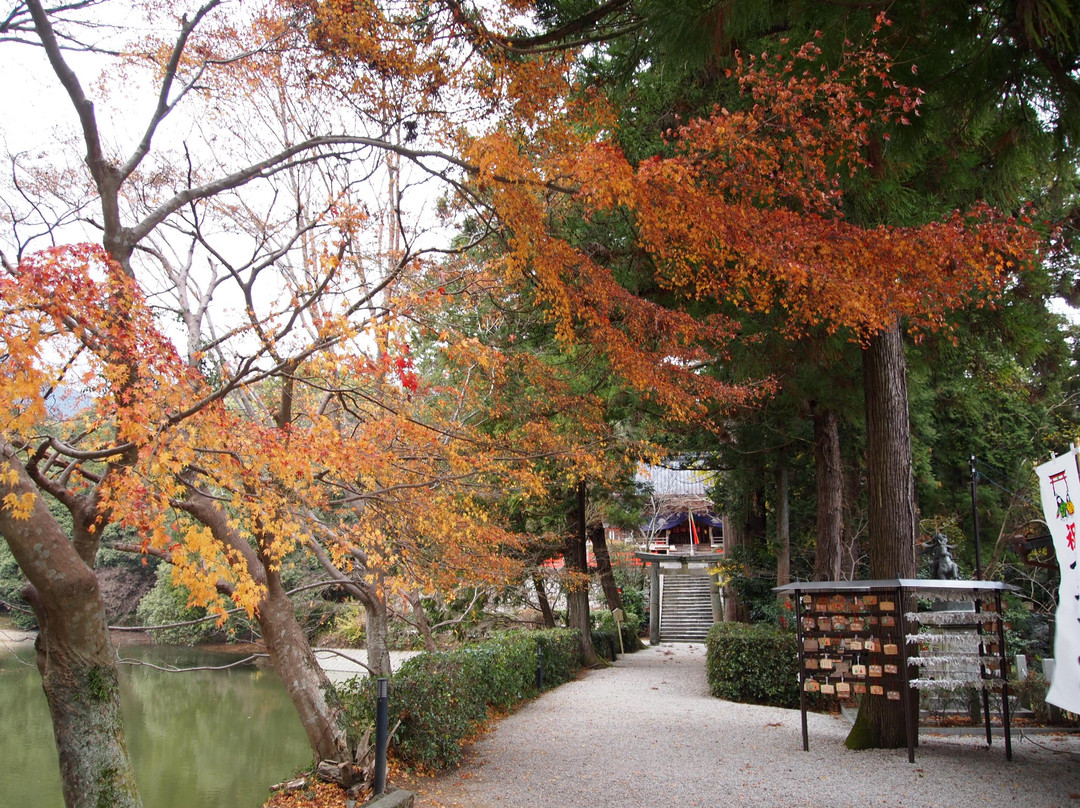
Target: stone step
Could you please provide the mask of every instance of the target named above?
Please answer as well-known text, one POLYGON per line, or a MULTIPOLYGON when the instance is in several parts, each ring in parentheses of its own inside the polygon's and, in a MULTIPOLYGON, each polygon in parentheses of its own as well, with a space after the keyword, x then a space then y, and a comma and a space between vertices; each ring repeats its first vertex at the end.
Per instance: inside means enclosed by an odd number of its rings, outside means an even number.
POLYGON ((664 577, 662 585, 662 609, 660 617, 660 641, 704 642, 713 623, 712 600, 712 580, 707 576, 669 575, 664 577))
POLYGON ((665 643, 704 643, 708 637, 708 632, 688 632, 668 632, 660 634, 660 642, 665 643))
POLYGON ((713 618, 711 613, 698 613, 686 615, 671 615, 661 618, 661 626, 678 623, 701 624, 712 624, 713 618))

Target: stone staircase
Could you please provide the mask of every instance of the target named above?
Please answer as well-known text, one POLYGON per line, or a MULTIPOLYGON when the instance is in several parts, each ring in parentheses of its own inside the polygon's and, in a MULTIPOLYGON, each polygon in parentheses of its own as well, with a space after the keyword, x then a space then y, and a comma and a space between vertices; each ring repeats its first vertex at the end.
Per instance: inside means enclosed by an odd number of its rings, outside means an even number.
POLYGON ((714 621, 710 594, 713 578, 705 575, 663 575, 661 589, 661 605, 660 638, 662 642, 704 642, 714 621))

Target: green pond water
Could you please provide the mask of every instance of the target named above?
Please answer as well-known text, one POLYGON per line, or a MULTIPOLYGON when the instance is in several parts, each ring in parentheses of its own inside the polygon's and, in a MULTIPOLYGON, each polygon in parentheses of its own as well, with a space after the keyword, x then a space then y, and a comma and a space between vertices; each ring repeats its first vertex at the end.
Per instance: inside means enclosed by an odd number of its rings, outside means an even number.
MULTIPOLYGON (((149 808, 257 808, 266 800, 269 786, 289 778, 312 760, 301 724, 276 673, 250 665, 225 670, 165 673, 140 665, 121 665, 120 674, 126 737, 144 804, 149 808)), ((47 706, 30 646, 24 643, 13 653, 0 642, 0 756, 4 773, 0 778, 0 808, 63 808, 56 751, 47 706)), ((220 666, 237 660, 239 656, 178 647, 147 646, 120 648, 120 656, 160 666, 220 666)))

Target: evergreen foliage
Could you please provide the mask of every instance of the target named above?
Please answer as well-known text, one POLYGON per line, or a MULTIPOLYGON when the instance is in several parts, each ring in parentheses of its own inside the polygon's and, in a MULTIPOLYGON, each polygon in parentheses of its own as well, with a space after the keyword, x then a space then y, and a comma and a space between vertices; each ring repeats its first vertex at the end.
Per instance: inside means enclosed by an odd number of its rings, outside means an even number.
POLYGON ((760 625, 748 625, 736 623, 720 623, 711 628, 707 641, 707 673, 710 690, 715 697, 731 701, 795 708, 799 706, 797 641, 794 633, 760 625))
MULTIPOLYGON (((396 728, 390 740, 392 749, 403 762, 431 769, 447 768, 460 762, 463 742, 478 730, 490 710, 506 710, 538 694, 538 651, 542 652, 544 689, 555 687, 573 678, 579 667, 580 645, 575 630, 509 631, 490 640, 458 650, 421 654, 406 661, 392 679, 389 692, 389 727, 396 728)), ((376 703, 374 678, 355 678, 337 688, 356 736, 374 724, 376 703)))

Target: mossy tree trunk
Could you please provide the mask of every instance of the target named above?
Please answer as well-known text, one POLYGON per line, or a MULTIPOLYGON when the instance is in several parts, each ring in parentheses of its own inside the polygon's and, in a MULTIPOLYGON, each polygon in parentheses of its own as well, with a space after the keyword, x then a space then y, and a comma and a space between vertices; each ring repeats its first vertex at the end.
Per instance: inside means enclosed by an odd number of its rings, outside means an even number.
MULTIPOLYGON (((863 354, 867 440, 867 468, 870 578, 875 579, 910 578, 916 576, 915 549, 917 522, 915 510, 905 361, 901 329, 899 322, 873 338, 863 354)), ((899 748, 907 745, 903 707, 904 702, 868 697, 862 701, 856 721, 846 741, 848 748, 899 748)), ((910 701, 917 706, 917 696, 910 701)))
POLYGON ((33 506, 26 518, 19 518, 6 508, 0 508, 0 530, 29 583, 22 592, 38 620, 37 663, 50 712, 58 754, 63 794, 67 808, 137 808, 142 805, 127 751, 122 720, 115 653, 112 647, 97 579, 91 563, 87 563, 56 521, 10 445, 3 444, 0 459, 0 496, 34 494, 33 506))

